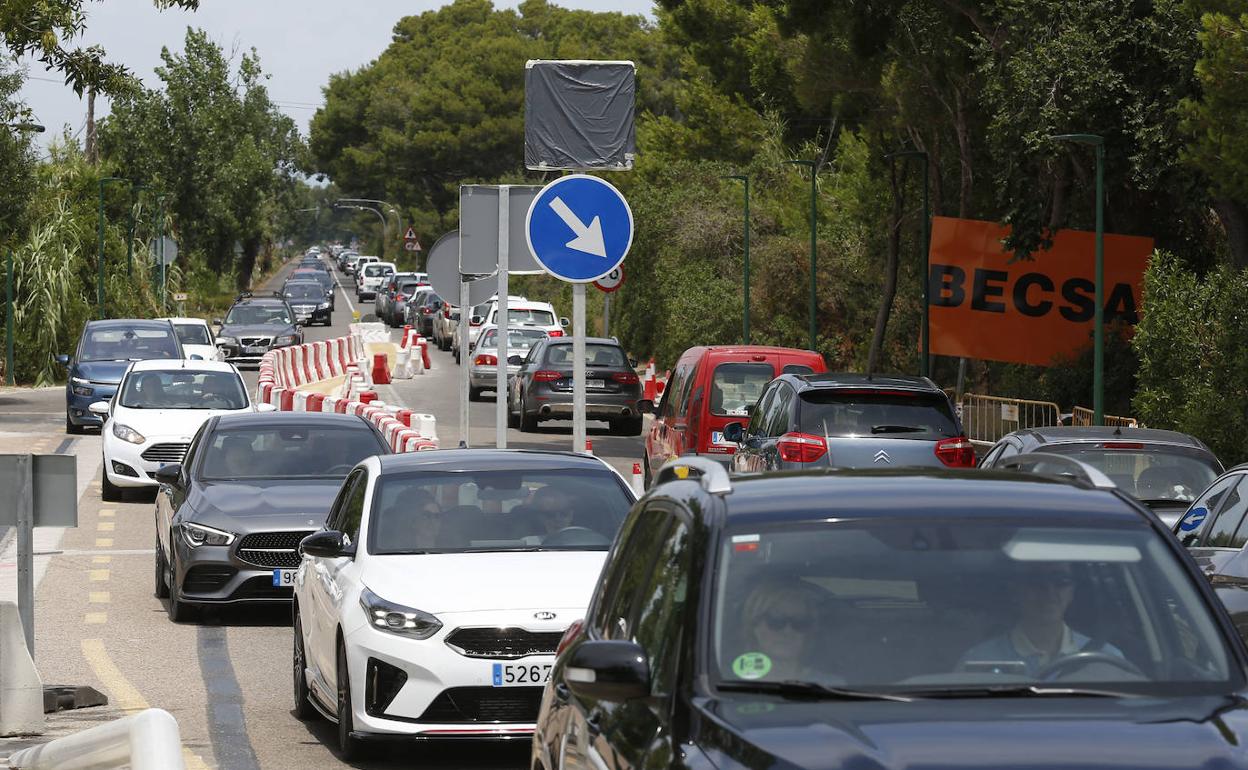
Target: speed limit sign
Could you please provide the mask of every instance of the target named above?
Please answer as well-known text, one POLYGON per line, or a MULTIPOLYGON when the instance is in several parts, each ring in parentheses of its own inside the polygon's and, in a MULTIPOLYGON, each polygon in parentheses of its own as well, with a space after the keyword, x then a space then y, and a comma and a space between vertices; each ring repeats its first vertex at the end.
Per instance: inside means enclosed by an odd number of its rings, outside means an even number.
POLYGON ((603 277, 594 282, 595 286, 604 292, 611 293, 617 291, 623 284, 625 279, 623 267, 619 266, 603 277))

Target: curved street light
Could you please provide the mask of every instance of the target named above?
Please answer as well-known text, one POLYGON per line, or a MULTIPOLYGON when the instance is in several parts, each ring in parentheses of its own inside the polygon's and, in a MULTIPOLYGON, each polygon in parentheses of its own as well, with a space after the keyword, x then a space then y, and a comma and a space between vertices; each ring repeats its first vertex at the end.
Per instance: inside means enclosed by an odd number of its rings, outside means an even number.
POLYGON ((379 209, 369 206, 342 202, 347 199, 342 199, 334 204, 334 208, 343 208, 370 211, 378 216, 382 227, 382 236, 379 251, 379 256, 384 258, 385 254, 385 243, 387 236, 387 222, 386 218, 379 209))

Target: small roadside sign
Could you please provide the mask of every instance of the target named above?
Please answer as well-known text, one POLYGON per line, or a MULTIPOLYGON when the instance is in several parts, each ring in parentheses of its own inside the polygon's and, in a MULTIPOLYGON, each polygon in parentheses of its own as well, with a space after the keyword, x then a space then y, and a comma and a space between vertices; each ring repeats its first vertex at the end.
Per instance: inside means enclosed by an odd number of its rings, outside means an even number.
POLYGON ((623 285, 625 278, 623 267, 619 266, 605 276, 595 281, 594 285, 603 292, 610 293, 617 291, 623 285))
POLYGON ((413 227, 409 226, 406 231, 404 238, 407 241, 414 241, 417 239, 417 235, 413 227))
POLYGON ((413 241, 409 241, 404 244, 404 248, 408 251, 413 252, 419 251, 420 249, 419 243, 413 241))
POLYGON ((172 295, 172 299, 176 302, 184 302, 188 300, 188 295, 184 292, 174 292, 172 295))

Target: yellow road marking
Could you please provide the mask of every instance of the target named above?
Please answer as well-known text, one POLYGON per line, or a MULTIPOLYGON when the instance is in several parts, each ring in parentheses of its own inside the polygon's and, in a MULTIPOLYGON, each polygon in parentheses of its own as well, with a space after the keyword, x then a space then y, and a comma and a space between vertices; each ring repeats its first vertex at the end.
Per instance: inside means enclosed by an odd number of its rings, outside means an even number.
MULTIPOLYGON (((85 639, 81 641, 83 655, 110 698, 110 702, 125 711, 132 712, 143 711, 151 706, 115 665, 106 651, 103 641, 99 639, 85 639)), ((183 757, 187 770, 208 770, 209 766, 202 758, 183 747, 183 757)))
POLYGON ((87 624, 103 624, 107 622, 107 613, 103 612, 87 612, 84 617, 84 622, 87 624))
POLYGON ((110 570, 106 569, 89 570, 89 580, 92 582, 103 582, 108 580, 110 575, 110 570))
POLYGON ((112 600, 109 592, 89 592, 89 603, 108 603, 112 600))
POLYGON ((95 547, 100 548, 111 548, 114 542, 112 538, 97 538, 95 541, 95 547))
POLYGON ((115 522, 110 522, 102 521, 97 524, 97 531, 106 532, 113 531, 115 528, 115 522))
POLYGON ((113 510, 100 510, 99 515, 103 518, 110 518, 114 517, 115 513, 113 510))
POLYGON ((111 556, 107 555, 101 556, 94 556, 92 559, 92 563, 97 564, 107 564, 111 563, 111 556))

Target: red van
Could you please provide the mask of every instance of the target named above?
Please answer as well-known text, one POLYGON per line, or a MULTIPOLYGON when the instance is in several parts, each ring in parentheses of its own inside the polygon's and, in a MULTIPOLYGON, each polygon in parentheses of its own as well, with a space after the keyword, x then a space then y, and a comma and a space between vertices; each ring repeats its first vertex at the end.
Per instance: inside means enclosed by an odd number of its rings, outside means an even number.
POLYGON ((655 412, 655 417, 645 440, 643 467, 645 486, 649 488, 651 478, 668 460, 687 453, 718 455, 726 462, 735 450, 736 444, 723 439, 722 430, 726 424, 746 417, 766 385, 778 375, 789 372, 804 374, 826 372, 826 365, 820 354, 813 351, 779 347, 741 346, 692 347, 682 355, 674 369, 655 412))

